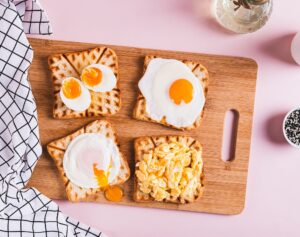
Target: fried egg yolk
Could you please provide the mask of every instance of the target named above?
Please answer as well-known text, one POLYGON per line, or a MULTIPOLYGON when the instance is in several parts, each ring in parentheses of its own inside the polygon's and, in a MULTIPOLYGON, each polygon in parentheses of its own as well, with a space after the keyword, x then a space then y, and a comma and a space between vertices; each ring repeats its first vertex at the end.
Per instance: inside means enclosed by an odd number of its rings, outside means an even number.
POLYGON ((100 187, 104 187, 108 186, 108 179, 106 175, 104 170, 101 170, 97 168, 97 164, 95 163, 94 162, 93 167, 94 174, 97 180, 98 184, 100 187))
POLYGON ((109 186, 105 191, 105 198, 110 201, 114 202, 118 202, 122 200, 123 195, 123 191, 120 187, 116 186, 109 186))
POLYGON ((93 67, 88 67, 90 68, 85 68, 82 73, 82 75, 81 77, 83 82, 88 86, 93 87, 100 84, 102 80, 102 72, 99 68, 93 67))
POLYGON ((179 105, 183 102, 187 104, 191 102, 193 98, 193 87, 192 83, 185 79, 179 79, 175 81, 174 81, 170 87, 169 90, 169 95, 172 100, 175 104, 179 105))
POLYGON ((79 83, 76 79, 72 78, 65 80, 62 86, 62 90, 64 95, 67 99, 73 99, 78 98, 81 94, 81 87, 79 83))

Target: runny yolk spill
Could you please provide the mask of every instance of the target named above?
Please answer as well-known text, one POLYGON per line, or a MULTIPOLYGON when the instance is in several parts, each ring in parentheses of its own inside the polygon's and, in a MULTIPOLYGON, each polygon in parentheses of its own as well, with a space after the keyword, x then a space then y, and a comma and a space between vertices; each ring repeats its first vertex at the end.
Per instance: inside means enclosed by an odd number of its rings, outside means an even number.
POLYGON ((81 94, 81 87, 79 83, 76 79, 72 78, 71 78, 69 79, 68 79, 63 82, 62 89, 64 96, 69 99, 74 99, 80 96, 81 94))
POLYGON ((193 87, 192 83, 185 79, 179 79, 175 81, 174 81, 170 87, 169 90, 169 95, 175 104, 179 105, 183 102, 182 101, 186 103, 187 105, 193 98, 193 87))
POLYGON ((82 73, 82 80, 87 86, 91 86, 92 87, 97 85, 101 83, 102 79, 102 71, 100 69, 93 67, 89 67, 91 68, 85 68, 82 73))
POLYGON ((106 189, 104 195, 105 193, 105 198, 110 201, 114 202, 118 202, 122 200, 123 195, 123 191, 120 187, 116 186, 108 186, 106 189))
POLYGON ((123 191, 120 187, 116 186, 109 186, 108 179, 104 171, 97 168, 97 164, 95 162, 93 165, 94 176, 95 175, 99 186, 102 188, 106 188, 105 189, 104 193, 105 197, 108 201, 117 202, 121 201, 121 200, 123 196, 123 191))
POLYGON ((104 171, 97 168, 97 164, 95 162, 93 165, 94 176, 95 175, 99 186, 101 187, 105 187, 108 186, 108 179, 104 171))

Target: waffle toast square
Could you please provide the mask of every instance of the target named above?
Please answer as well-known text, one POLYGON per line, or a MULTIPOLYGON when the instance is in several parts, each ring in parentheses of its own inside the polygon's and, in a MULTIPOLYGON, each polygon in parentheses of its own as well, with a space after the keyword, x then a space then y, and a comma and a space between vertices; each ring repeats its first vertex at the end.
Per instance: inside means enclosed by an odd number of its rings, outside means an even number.
POLYGON ((66 53, 51 55, 48 59, 48 64, 52 74, 54 94, 53 117, 58 119, 81 118, 83 117, 104 116, 112 115, 116 113, 120 110, 121 106, 120 90, 118 84, 119 79, 118 76, 118 59, 116 53, 112 49, 105 47, 98 47, 96 48, 79 52, 66 53), (113 72, 117 79, 117 84, 111 91, 105 92, 95 92, 90 90, 91 98, 91 104, 89 108, 81 113, 68 108, 62 101, 59 94, 62 84, 63 79, 67 77, 72 77, 79 78, 83 68, 91 64, 102 64, 110 68, 113 72))
MULTIPOLYGON (((181 130, 191 130, 196 128, 200 126, 202 119, 204 115, 205 105, 201 113, 197 118, 194 123, 190 126, 184 127, 176 127, 172 125, 168 124, 164 118, 160 121, 152 119, 147 113, 146 108, 146 100, 145 98, 140 91, 139 92, 136 104, 134 108, 133 117, 139 120, 140 120, 157 123, 170 127, 175 128, 181 130)), ((197 62, 184 60, 182 62, 191 69, 192 73, 199 79, 204 91, 204 96, 206 97, 207 96, 209 80, 209 76, 208 71, 204 66, 197 62)), ((147 55, 144 60, 144 74, 151 60, 155 58, 159 58, 157 56, 153 56, 147 55)))
MULTIPOLYGON (((116 134, 113 128, 109 122, 105 120, 96 120, 73 133, 67 136, 52 142, 47 145, 47 150, 51 157, 54 161, 57 168, 64 183, 68 200, 73 201, 71 202, 83 201, 89 196, 95 194, 100 191, 100 188, 83 188, 78 186, 70 181, 66 175, 63 166, 63 161, 65 152, 67 148, 71 141, 81 134, 88 133, 99 133, 106 136, 107 138, 111 138, 119 147, 116 134)), ((119 185, 125 182, 129 179, 130 175, 130 169, 126 160, 123 154, 119 151, 121 162, 120 172, 116 180, 110 185, 119 185)))

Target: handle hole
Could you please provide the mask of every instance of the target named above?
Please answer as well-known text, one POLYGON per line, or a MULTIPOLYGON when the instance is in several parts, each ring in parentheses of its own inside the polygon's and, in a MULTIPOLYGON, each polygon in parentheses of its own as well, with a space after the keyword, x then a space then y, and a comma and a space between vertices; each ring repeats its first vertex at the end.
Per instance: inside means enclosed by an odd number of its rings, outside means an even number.
POLYGON ((231 109, 226 111, 224 121, 223 135, 222 146, 222 152, 221 159, 225 162, 233 161, 235 158, 236 143, 238 127, 239 114, 237 110, 231 109))

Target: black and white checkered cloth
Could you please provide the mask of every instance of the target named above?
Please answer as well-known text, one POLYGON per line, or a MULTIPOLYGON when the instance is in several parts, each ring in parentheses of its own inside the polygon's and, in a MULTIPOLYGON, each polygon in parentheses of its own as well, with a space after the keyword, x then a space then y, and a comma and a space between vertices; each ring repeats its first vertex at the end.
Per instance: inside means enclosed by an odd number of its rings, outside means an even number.
POLYGON ((26 37, 25 33, 34 34, 51 34, 51 28, 47 16, 40 6, 38 0, 0 0, 0 237, 15 236, 29 237, 34 236, 106 236, 100 232, 63 215, 59 210, 58 205, 35 189, 24 189, 25 186, 32 174, 34 168, 42 151, 39 141, 39 135, 35 100, 33 96, 28 78, 28 70, 32 61, 33 53, 32 49, 26 37))

